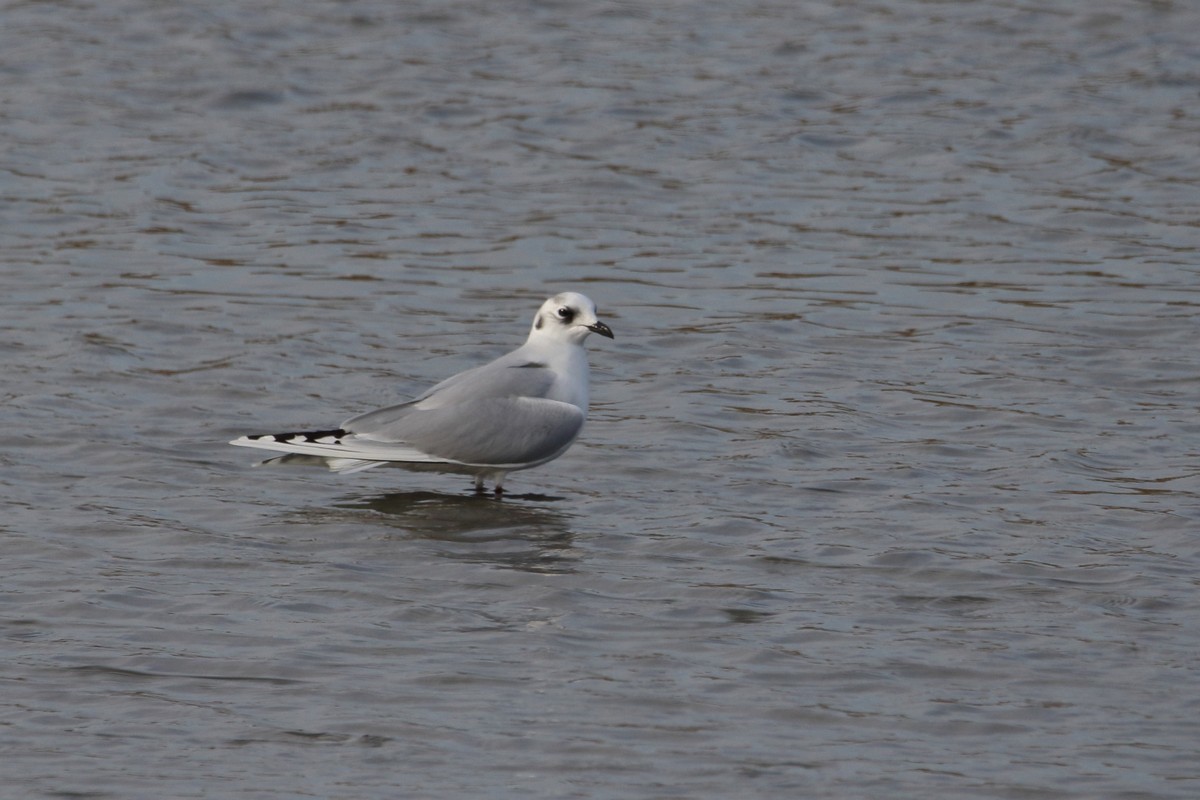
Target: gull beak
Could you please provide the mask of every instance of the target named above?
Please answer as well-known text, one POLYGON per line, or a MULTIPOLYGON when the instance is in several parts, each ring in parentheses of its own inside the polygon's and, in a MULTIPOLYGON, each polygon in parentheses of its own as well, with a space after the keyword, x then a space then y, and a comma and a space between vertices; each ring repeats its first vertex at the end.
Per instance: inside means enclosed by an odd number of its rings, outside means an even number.
POLYGON ((596 323, 586 326, 591 331, 611 339, 614 338, 613 332, 607 324, 597 321, 596 323))

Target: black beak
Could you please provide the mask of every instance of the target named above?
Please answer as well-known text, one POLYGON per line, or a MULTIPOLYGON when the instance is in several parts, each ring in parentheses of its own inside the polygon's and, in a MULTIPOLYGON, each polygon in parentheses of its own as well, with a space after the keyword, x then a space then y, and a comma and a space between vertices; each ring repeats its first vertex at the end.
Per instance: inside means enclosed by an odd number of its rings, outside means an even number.
POLYGON ((611 339, 615 339, 613 333, 609 326, 602 322, 599 321, 586 327, 591 331, 611 339))

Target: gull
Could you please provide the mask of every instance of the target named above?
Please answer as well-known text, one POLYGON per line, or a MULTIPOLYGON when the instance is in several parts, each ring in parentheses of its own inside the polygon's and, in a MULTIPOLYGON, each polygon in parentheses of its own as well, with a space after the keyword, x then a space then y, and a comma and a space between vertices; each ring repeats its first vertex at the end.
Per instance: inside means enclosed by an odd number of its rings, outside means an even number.
POLYGON ((577 438, 585 422, 589 400, 589 367, 583 342, 592 332, 613 339, 613 331, 597 318, 594 302, 581 293, 563 292, 545 300, 535 316, 526 343, 490 363, 461 372, 439 383, 411 401, 354 416, 335 429, 241 436, 229 444, 288 453, 265 462, 293 460, 322 463, 335 472, 351 473, 382 465, 474 475, 476 492, 482 493, 485 479, 493 480, 496 496, 501 494, 506 473, 541 466, 561 456, 577 438))

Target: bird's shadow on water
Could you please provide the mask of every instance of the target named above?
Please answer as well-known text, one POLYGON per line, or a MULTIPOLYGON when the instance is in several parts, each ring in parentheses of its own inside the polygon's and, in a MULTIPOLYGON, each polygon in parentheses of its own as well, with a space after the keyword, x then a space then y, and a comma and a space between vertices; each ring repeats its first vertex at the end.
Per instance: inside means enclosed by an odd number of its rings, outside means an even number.
POLYGON ((573 549, 572 515, 551 509, 547 505, 563 498, 536 494, 495 496, 473 494, 457 495, 423 491, 408 491, 345 498, 333 504, 333 508, 352 513, 370 513, 406 538, 418 538, 437 543, 439 554, 449 558, 490 563, 514 569, 542 572, 569 572, 574 558, 573 549))

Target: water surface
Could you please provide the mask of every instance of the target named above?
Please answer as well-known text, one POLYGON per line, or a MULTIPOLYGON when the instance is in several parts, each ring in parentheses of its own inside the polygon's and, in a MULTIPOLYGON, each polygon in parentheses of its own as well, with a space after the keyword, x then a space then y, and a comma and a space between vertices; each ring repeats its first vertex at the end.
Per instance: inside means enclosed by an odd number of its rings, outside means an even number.
POLYGON ((595 3, 247 3, 194 6, 123 1, 9 5, 0 28, 3 337, 6 425, 0 751, 4 784, 25 797, 647 797, 1194 798, 1197 792, 1200 517, 1198 183, 1199 10, 1184 2, 1103 2, 595 3), (510 476, 505 500, 474 497, 462 476, 253 469, 254 455, 223 444, 240 433, 318 427, 402 398, 519 344, 540 301, 563 287, 589 293, 618 338, 592 342, 592 419, 573 451, 547 467, 510 476))

